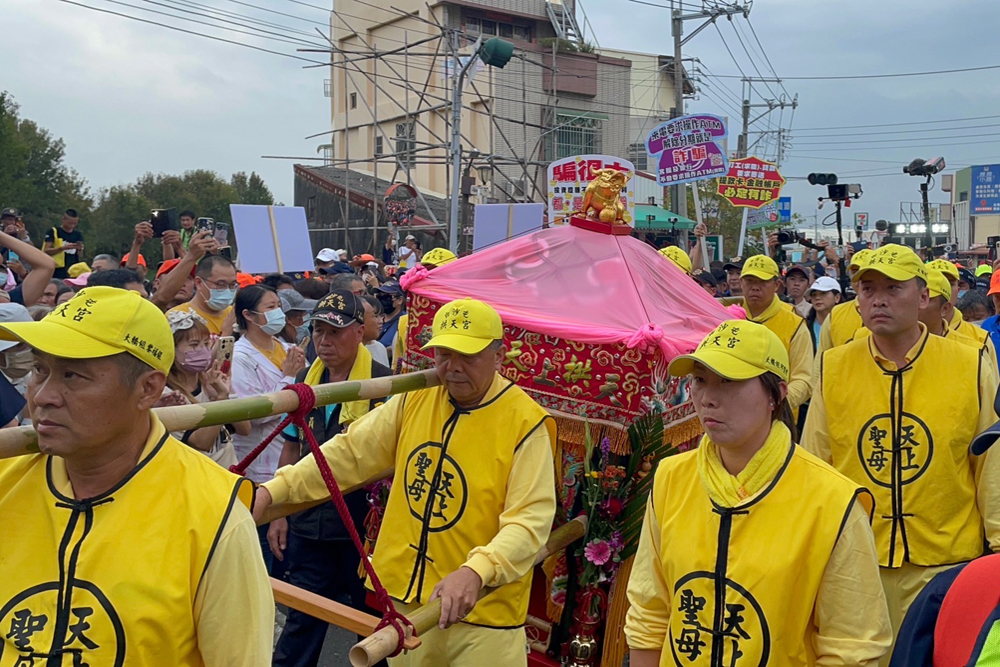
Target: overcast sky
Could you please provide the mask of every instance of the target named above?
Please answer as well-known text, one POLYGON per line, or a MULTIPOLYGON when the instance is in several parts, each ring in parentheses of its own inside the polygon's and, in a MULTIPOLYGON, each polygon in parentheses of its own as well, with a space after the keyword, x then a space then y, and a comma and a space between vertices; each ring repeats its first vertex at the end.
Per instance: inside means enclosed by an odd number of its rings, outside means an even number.
MULTIPOLYGON (((177 173, 193 168, 211 168, 225 175, 241 170, 261 173, 279 200, 292 204, 292 160, 263 160, 262 155, 313 156, 322 140, 304 138, 329 129, 329 105, 323 94, 324 69, 302 69, 307 63, 149 25, 54 0, 3 0, 4 52, 0 86, 14 95, 23 113, 67 141, 67 161, 96 188, 131 181, 146 171, 177 173)), ((837 172, 843 182, 861 182, 865 194, 852 210, 869 212, 872 219, 898 220, 900 202, 919 202, 918 179, 902 174, 902 166, 914 158, 944 155, 950 166, 1000 162, 1000 135, 992 127, 955 130, 964 127, 1000 124, 1000 118, 950 123, 836 130, 826 128, 1000 115, 1000 69, 979 72, 889 79, 833 81, 784 81, 785 91, 800 98, 792 126, 792 147, 784 166, 794 210, 812 219, 820 189, 792 179, 814 171, 837 172), (897 134, 861 134, 895 130, 897 134)), ((936 70, 1000 64, 993 45, 1000 20, 1000 3, 965 0, 853 0, 824 4, 797 0, 756 0, 749 19, 779 76, 856 75, 936 70)), ((583 0, 602 46, 671 54, 669 11, 624 0, 583 0)), ((252 0, 256 4, 295 16, 268 15, 227 0, 182 0, 194 12, 196 2, 310 32, 328 22, 327 12, 287 0, 252 0)), ((697 56, 714 75, 740 75, 715 27, 709 26, 686 45, 685 57, 697 56)), ((706 92, 688 108, 736 117, 740 80, 705 77, 701 84, 706 92)), ((722 19, 718 27, 744 73, 758 75, 737 37, 742 37, 761 73, 771 76, 744 18, 734 16, 734 25, 722 19)), ((247 42, 247 37, 160 16, 103 0, 80 0, 85 4, 247 42)), ((296 45, 257 39, 252 44, 294 54, 296 45)), ((774 128, 791 120, 788 112, 770 117, 774 128)), ((121 0, 148 9, 164 9, 144 0, 121 0)), ((937 188, 931 201, 948 200, 937 188)), ((761 96, 773 96, 764 86, 757 87, 761 96)), ((330 0, 308 0, 325 8, 330 0)), ((699 24, 686 22, 686 33, 699 24)))

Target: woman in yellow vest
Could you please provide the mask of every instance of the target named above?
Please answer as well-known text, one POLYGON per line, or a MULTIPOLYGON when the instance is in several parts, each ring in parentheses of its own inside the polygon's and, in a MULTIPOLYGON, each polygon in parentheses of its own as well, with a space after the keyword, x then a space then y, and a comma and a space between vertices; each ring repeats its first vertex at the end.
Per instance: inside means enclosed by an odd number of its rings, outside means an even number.
POLYGON ((703 340, 696 352, 672 360, 669 370, 673 376, 691 375, 691 394, 705 433, 697 450, 665 459, 657 470, 628 587, 629 609, 625 628, 633 667, 736 665, 874 665, 890 646, 889 617, 879 580, 875 544, 869 524, 870 494, 794 444, 787 400, 788 355, 777 336, 762 325, 734 319, 723 323, 703 340))

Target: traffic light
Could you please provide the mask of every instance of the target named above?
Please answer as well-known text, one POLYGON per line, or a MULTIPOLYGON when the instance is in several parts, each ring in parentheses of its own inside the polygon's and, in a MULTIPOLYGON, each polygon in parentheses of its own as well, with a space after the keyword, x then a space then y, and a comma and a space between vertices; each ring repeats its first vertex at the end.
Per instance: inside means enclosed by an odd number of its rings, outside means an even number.
POLYGON ((838 181, 838 178, 836 174, 822 173, 810 173, 807 178, 810 185, 836 185, 838 181))
POLYGON ((491 38, 484 43, 479 54, 482 61, 487 65, 499 68, 503 68, 508 63, 512 56, 514 49, 514 45, 510 42, 497 38, 491 38))

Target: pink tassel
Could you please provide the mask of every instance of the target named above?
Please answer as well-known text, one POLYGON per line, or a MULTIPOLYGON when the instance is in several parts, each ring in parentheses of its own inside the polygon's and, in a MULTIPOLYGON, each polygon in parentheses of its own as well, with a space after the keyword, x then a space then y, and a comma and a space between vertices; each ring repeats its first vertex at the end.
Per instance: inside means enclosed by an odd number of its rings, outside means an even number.
POLYGON ((745 310, 741 305, 737 304, 732 304, 727 307, 727 309, 732 316, 737 319, 747 319, 747 314, 745 310))
POLYGON ((399 282, 402 289, 408 291, 413 283, 417 282, 425 278, 430 273, 428 269, 422 265, 417 265, 417 266, 405 272, 400 278, 399 282))

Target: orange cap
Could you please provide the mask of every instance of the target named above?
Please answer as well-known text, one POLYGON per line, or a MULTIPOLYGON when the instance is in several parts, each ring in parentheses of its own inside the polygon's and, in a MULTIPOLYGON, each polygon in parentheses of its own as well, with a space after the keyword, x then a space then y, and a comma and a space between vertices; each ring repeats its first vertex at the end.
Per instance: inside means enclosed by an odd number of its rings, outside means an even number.
POLYGON ((991 276, 990 284, 990 288, 987 295, 991 295, 1000 293, 1000 271, 994 271, 991 276))
MULTIPOLYGON (((170 272, 182 261, 178 259, 170 259, 162 262, 156 273, 157 278, 170 272)), ((197 268, 193 265, 190 275, 194 276, 197 268)))
POLYGON ((247 287, 256 284, 260 283, 262 281, 262 277, 246 273, 237 273, 237 281, 240 287, 247 287))
MULTIPOLYGON (((143 268, 147 268, 146 261, 142 254, 139 254, 137 260, 137 264, 143 267, 143 268)), ((121 259, 120 266, 125 266, 130 258, 130 253, 126 253, 121 259)))

